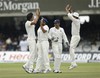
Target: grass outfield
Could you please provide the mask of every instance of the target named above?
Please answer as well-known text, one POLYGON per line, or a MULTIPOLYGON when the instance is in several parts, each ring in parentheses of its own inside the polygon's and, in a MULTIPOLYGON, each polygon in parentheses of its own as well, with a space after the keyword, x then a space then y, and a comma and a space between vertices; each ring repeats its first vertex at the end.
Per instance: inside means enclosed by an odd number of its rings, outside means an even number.
MULTIPOLYGON (((69 64, 64 63, 61 65, 61 69, 63 73, 59 73, 59 74, 51 72, 50 73, 42 74, 44 73, 40 74, 27 74, 22 68, 23 63, 1 63, 0 66, 0 78, 100 78, 100 63, 84 63, 78 64, 78 67, 72 70, 68 70, 68 68, 69 64)), ((51 66, 53 67, 52 64, 51 66)))

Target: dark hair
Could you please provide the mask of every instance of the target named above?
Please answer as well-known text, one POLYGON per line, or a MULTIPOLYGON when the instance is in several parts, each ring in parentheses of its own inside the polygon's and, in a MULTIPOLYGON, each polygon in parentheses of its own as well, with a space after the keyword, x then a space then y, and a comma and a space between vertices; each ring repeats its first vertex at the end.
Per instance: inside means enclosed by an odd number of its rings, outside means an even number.
POLYGON ((28 13, 27 16, 27 20, 29 20, 30 21, 33 16, 33 13, 28 13))

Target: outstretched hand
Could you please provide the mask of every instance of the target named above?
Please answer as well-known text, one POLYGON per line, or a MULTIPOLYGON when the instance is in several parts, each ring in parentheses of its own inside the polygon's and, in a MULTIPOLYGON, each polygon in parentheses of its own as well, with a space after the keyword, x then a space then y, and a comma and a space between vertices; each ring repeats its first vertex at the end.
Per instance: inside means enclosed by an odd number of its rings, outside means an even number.
POLYGON ((36 9, 36 15, 39 16, 40 16, 40 8, 36 9))
POLYGON ((72 6, 68 4, 65 9, 67 13, 71 12, 72 10, 72 6))
POLYGON ((68 4, 65 9, 68 10, 69 10, 70 5, 68 4))

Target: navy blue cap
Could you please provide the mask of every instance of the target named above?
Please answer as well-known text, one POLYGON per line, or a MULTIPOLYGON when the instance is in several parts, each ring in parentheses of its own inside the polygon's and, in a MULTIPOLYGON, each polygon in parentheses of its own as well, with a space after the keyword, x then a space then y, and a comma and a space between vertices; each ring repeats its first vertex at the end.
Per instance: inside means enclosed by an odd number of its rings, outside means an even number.
POLYGON ((54 19, 54 24, 59 23, 61 22, 59 21, 61 20, 57 19, 55 21, 54 19))
POLYGON ((42 20, 46 23, 48 23, 48 20, 45 18, 40 19, 42 20))

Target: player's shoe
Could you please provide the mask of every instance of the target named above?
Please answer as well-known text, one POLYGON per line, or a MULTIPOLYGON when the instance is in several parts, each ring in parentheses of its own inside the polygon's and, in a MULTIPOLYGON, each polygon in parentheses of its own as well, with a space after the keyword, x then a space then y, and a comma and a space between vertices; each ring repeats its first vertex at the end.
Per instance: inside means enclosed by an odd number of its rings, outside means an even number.
POLYGON ((75 64, 72 64, 72 66, 71 64, 69 68, 70 70, 77 67, 79 65, 75 64))
POLYGON ((63 73, 59 70, 53 70, 54 73, 63 73))
POLYGON ((51 69, 47 69, 42 72, 45 73, 51 72, 51 69))
POLYGON ((33 69, 30 69, 24 65, 22 67, 26 72, 30 74, 33 73, 33 69))
POLYGON ((34 74, 41 73, 43 72, 39 70, 34 70, 33 72, 34 74))

